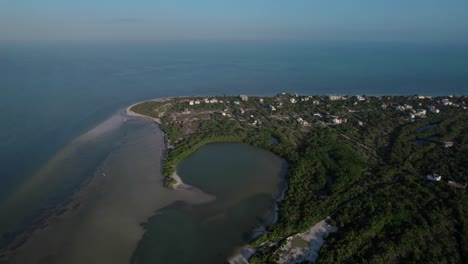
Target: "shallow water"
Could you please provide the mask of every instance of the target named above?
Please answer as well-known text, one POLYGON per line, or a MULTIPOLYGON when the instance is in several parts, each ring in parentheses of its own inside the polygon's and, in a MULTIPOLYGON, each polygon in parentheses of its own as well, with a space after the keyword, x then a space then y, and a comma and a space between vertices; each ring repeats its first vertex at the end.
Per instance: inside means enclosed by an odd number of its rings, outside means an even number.
POLYGON ((46 228, 36 231, 28 241, 11 258, 11 263, 129 263, 132 253, 144 233, 141 224, 153 215, 155 211, 171 204, 176 201, 183 201, 189 204, 193 204, 211 201, 215 198, 194 188, 189 190, 174 191, 163 187, 160 164, 163 144, 163 135, 157 125, 140 117, 129 121, 125 124, 123 136, 118 139, 119 144, 98 167, 91 182, 74 195, 72 205, 80 205, 76 208, 58 217, 52 218, 46 228))
POLYGON ((179 203, 169 208, 163 209, 146 224, 147 232, 140 243, 134 257, 134 263, 221 263, 233 254, 237 248, 251 239, 254 229, 272 220, 274 200, 280 193, 286 169, 286 162, 273 154, 242 144, 212 144, 204 147, 180 163, 178 167, 178 173, 184 182, 216 196, 214 202, 197 205, 191 205, 184 203, 179 203))

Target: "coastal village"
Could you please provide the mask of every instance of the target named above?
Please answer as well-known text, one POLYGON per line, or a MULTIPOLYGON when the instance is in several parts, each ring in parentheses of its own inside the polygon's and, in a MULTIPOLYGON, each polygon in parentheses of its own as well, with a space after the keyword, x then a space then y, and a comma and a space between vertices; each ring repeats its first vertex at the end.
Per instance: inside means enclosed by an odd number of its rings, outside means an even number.
MULTIPOLYGON (((408 184, 428 195, 433 199, 447 192, 462 196, 468 181, 462 158, 452 158, 455 154, 466 149, 466 123, 468 115, 468 96, 446 96, 434 97, 421 95, 409 96, 322 95, 314 96, 283 93, 271 97, 250 96, 246 95, 230 96, 177 97, 145 102, 132 107, 132 111, 151 118, 160 124, 165 133, 168 152, 163 163, 167 186, 175 184, 172 177, 176 163, 205 144, 220 142, 243 142, 269 150, 289 160, 290 154, 281 154, 298 152, 307 141, 314 138, 317 131, 327 131, 343 144, 351 146, 356 153, 355 157, 349 156, 349 162, 353 163, 358 156, 363 157, 369 167, 361 172, 356 172, 357 184, 347 185, 337 176, 328 175, 318 183, 312 184, 310 200, 319 207, 320 202, 329 203, 324 197, 340 197, 341 202, 327 205, 321 214, 306 216, 314 220, 316 224, 307 225, 308 220, 302 219, 293 233, 273 229, 254 239, 252 243, 242 250, 243 254, 231 258, 229 263, 265 263, 265 259, 274 258, 276 263, 300 263, 304 261, 320 261, 319 252, 331 250, 336 240, 325 239, 332 233, 342 237, 348 225, 344 225, 340 217, 347 207, 379 189, 408 184), (352 188, 358 188, 353 199, 340 196, 337 184, 341 184, 348 194, 352 188), (389 176, 370 176, 374 174, 383 174, 393 171, 389 176), (449 168, 443 164, 451 164, 449 168)), ((336 163, 341 156, 331 157, 326 162, 336 163)), ((288 222, 290 217, 281 220, 282 205, 279 210, 279 221, 288 222)), ((327 145, 327 141, 318 141, 319 144, 327 145)), ((288 185, 298 184, 289 179, 288 185)))

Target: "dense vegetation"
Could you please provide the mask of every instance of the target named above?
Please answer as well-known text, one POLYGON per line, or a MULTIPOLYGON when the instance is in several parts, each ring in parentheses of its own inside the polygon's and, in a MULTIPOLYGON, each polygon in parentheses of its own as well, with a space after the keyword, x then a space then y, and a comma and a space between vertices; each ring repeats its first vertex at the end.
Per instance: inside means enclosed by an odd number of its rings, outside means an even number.
MULTIPOLYGON (((467 244, 468 240, 468 209, 465 191, 447 185, 447 181, 467 182, 468 160, 468 113, 461 107, 442 107, 441 114, 428 114, 426 118, 411 120, 391 106, 406 104, 424 108, 435 103, 433 99, 418 99, 410 97, 368 97, 366 101, 347 100, 331 101, 317 96, 308 101, 292 104, 285 103, 274 113, 268 110, 267 105, 290 101, 291 95, 283 95, 272 98, 264 98, 263 104, 250 100, 238 106, 228 103, 206 107, 199 105, 189 110, 193 112, 191 118, 180 119, 180 113, 188 106, 184 100, 176 100, 169 104, 155 102, 140 104, 134 111, 155 117, 165 110, 161 122, 169 143, 174 141, 174 148, 166 153, 163 166, 168 185, 172 184, 171 176, 177 163, 205 144, 216 142, 244 142, 270 151, 289 161, 288 190, 279 205, 280 211, 278 221, 269 228, 269 233, 251 242, 258 252, 250 259, 250 263, 273 263, 277 256, 277 252, 287 236, 304 231, 327 216, 331 216, 331 224, 338 226, 338 232, 328 234, 326 244, 321 248, 319 263, 462 263, 468 260, 467 244), (326 119, 314 117, 313 113, 345 116, 348 120, 347 124, 331 125, 326 119), (444 176, 441 182, 426 181, 424 176, 434 173, 444 176), (232 117, 220 116, 219 110, 228 107, 232 117), (450 148, 442 147, 441 142, 450 140, 456 143, 450 148), (312 124, 304 127, 296 121, 298 116, 312 124), (262 125, 252 125, 249 121, 253 115, 262 125), (321 102, 312 104, 313 99, 321 102), (386 109, 382 104, 389 105, 386 109)), ((466 98, 458 98, 456 102, 464 105, 466 98)), ((235 101, 235 97, 224 97, 224 101, 235 101)))

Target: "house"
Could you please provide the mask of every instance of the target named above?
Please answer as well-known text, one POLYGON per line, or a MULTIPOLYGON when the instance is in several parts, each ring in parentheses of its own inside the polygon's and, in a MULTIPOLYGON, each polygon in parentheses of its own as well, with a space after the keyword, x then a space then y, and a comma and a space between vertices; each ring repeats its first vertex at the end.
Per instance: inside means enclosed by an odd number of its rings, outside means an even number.
POLYGON ((276 111, 277 110, 275 106, 271 105, 270 106, 270 110, 272 111, 276 111))
POLYGON ((358 125, 360 126, 364 126, 364 122, 362 121, 358 121, 358 125))
POLYGON ((382 110, 383 109, 386 109, 387 107, 387 103, 386 105, 385 103, 381 105, 382 110))
POLYGON ((240 99, 243 101, 248 101, 248 96, 246 95, 240 95, 240 99))
POLYGON ((427 175, 426 178, 428 180, 435 181, 439 181, 443 178, 441 176, 437 174, 432 174, 434 175, 427 175))
POLYGON ((344 99, 343 96, 334 95, 330 95, 328 96, 329 100, 333 101, 338 100, 342 100, 344 99))
POLYGON ((441 111, 434 106, 429 106, 428 108, 431 113, 435 113, 436 114, 440 112, 441 111))
POLYGON ((404 104, 403 107, 407 110, 413 109, 413 106, 412 105, 404 104))
POLYGON ((451 141, 446 141, 442 143, 443 147, 447 148, 452 147, 454 143, 451 141))
POLYGON ((209 99, 208 98, 204 98, 206 99, 203 99, 204 103, 209 103, 209 99))
POLYGON ((358 95, 354 96, 355 99, 359 101, 365 101, 366 100, 365 97, 358 95))
POLYGON ((453 181, 448 181, 448 185, 456 188, 462 189, 466 189, 467 185, 466 183, 464 184, 453 181))
POLYGON ((394 107, 396 111, 403 111, 406 109, 402 106, 399 105, 394 107))
POLYGON ((263 103, 264 101, 261 97, 259 100, 260 103, 263 103))
POLYGON ((192 100, 190 100, 189 103, 190 106, 193 106, 194 105, 194 101, 192 100))
POLYGON ((295 104, 297 102, 295 98, 290 98, 290 102, 293 104, 295 104))
POLYGON ((323 115, 319 113, 314 113, 313 115, 314 117, 323 118, 323 115))
POLYGON ((347 123, 347 119, 345 118, 344 118, 337 116, 331 116, 331 119, 332 123, 336 124, 340 124, 347 123))
POLYGON ((202 102, 199 100, 195 100, 194 104, 197 105, 198 105, 202 102))
POLYGON ((320 101, 316 100, 314 100, 312 101, 313 105, 319 105, 320 103, 320 101))
POLYGON ((234 104, 239 105, 240 105, 240 102, 238 101, 234 101, 234 104))
POLYGON ((301 118, 298 118, 297 121, 303 126, 308 126, 309 124, 309 123, 301 118))
POLYGON ((422 109, 417 109, 415 114, 414 115, 418 117, 425 117, 426 113, 426 110, 422 109))
POLYGON ((214 98, 210 100, 209 99, 209 103, 218 103, 218 100, 214 98))
POLYGON ((420 99, 430 99, 433 97, 431 96, 417 95, 417 98, 420 99))
POLYGON ((448 99, 444 99, 441 101, 442 105, 446 106, 453 105, 453 102, 449 101, 448 99))

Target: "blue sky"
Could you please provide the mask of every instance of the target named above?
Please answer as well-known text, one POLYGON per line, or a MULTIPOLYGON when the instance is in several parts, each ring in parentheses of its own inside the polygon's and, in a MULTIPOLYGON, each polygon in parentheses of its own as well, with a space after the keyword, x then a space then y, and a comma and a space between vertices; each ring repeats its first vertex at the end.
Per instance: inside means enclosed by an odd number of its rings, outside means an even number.
POLYGON ((196 40, 347 40, 413 42, 468 42, 468 0, 463 0, 316 0, 234 0, 230 1, 216 0, 194 0, 188 1, 166 0, 74 0, 0 0, 0 41, 97 41, 106 40, 117 41, 196 40))

